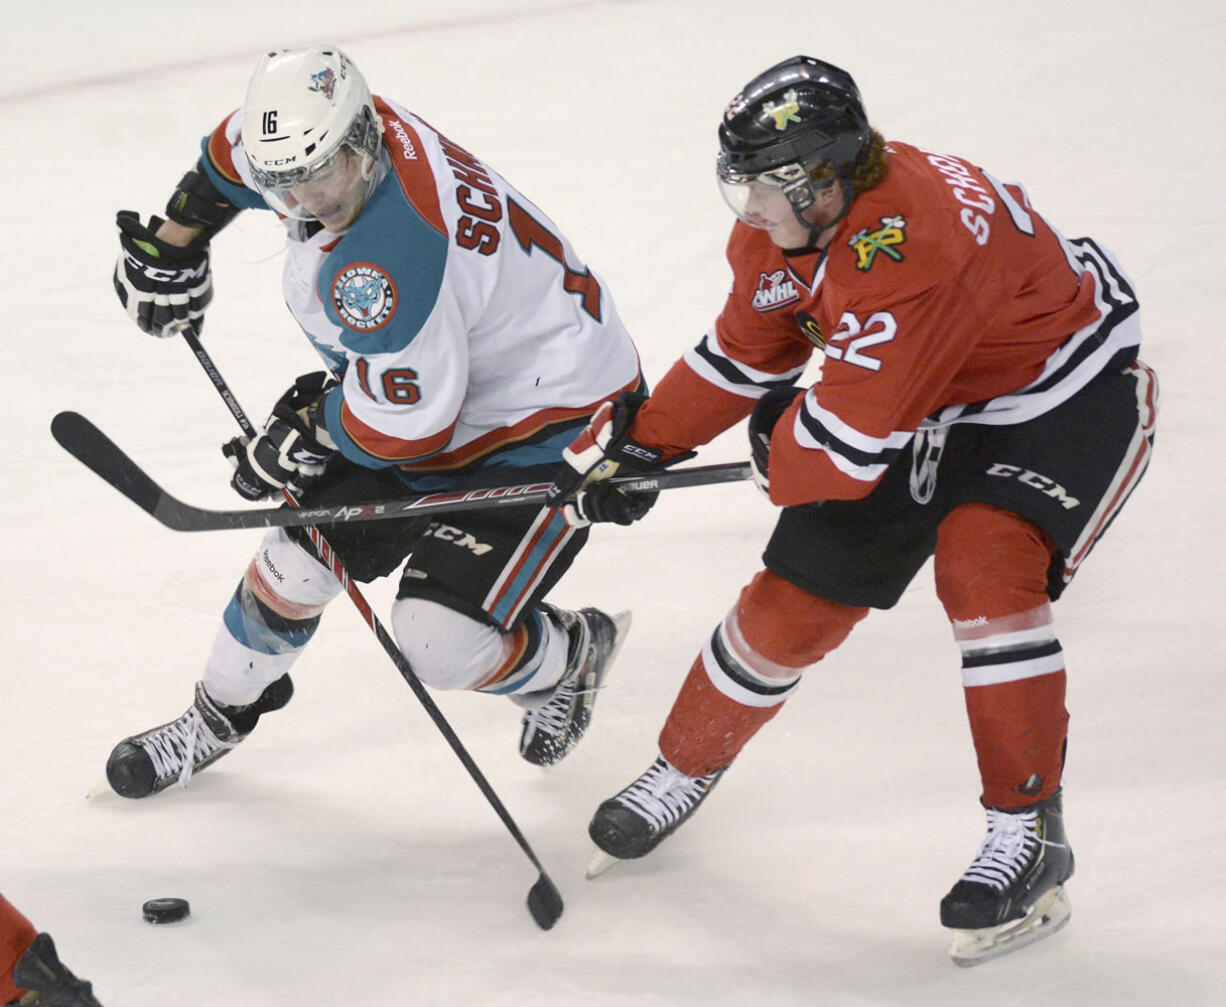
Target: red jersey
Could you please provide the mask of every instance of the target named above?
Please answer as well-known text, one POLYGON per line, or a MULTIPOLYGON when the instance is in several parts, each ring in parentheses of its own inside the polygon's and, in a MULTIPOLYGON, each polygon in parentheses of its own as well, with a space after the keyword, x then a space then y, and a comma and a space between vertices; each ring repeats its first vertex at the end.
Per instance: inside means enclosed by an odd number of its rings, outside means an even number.
POLYGON ((726 249, 735 282, 714 328, 668 372, 636 419, 631 435, 672 454, 705 442, 746 416, 765 390, 797 381, 816 347, 826 354, 820 379, 776 424, 771 446, 771 498, 780 505, 867 496, 919 428, 959 422, 1016 424, 1046 412, 1075 393, 1120 354, 1134 353, 1140 339, 1136 297, 1112 257, 1087 238, 1067 242, 1031 208, 1026 193, 957 158, 894 142, 884 181, 856 198, 824 251, 785 256, 765 232, 737 222, 726 249))

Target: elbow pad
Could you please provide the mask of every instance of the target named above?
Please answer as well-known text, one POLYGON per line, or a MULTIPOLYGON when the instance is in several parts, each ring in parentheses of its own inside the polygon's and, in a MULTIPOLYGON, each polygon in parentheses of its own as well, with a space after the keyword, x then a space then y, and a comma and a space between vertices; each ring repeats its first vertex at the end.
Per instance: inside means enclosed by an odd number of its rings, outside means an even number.
POLYGON ((196 168, 185 174, 167 204, 165 214, 168 219, 184 226, 202 228, 204 232, 197 241, 207 242, 237 215, 239 208, 229 203, 214 186, 198 161, 196 168))

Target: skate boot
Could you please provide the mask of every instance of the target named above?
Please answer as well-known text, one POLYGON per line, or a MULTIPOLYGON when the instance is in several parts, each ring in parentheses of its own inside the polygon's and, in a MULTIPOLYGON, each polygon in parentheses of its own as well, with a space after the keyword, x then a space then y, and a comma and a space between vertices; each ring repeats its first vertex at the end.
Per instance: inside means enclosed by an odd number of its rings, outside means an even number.
POLYGON ((1062 813, 1062 794, 1060 790, 1034 806, 1014 811, 987 808, 988 833, 973 863, 940 903, 941 924, 955 932, 950 954, 957 965, 971 966, 1020 948, 1055 932, 1066 924, 1072 910, 1062 885, 1074 874, 1074 858, 1066 838, 1062 813))
POLYGON ((562 760, 577 744, 589 725, 597 691, 601 687, 628 632, 632 615, 627 610, 612 617, 594 608, 584 608, 575 613, 544 604, 551 614, 569 633, 567 669, 545 703, 524 712, 519 752, 527 762, 546 767, 562 760))
POLYGON ((12 976, 16 985, 31 992, 15 1003, 40 1007, 102 1007, 93 995, 90 983, 79 979, 59 961, 53 940, 47 933, 40 933, 13 967, 12 976))
POLYGON ((202 682, 196 683, 194 704, 176 720, 128 738, 118 744, 111 753, 106 766, 107 779, 114 791, 121 796, 136 799, 160 792, 176 782, 186 788, 193 774, 221 758, 250 734, 261 715, 284 707, 292 697, 293 686, 288 674, 270 684, 255 702, 244 706, 230 707, 215 702, 207 693, 202 682))
POLYGON ((693 814, 727 769, 723 768, 703 777, 689 777, 674 767, 660 755, 647 771, 622 791, 599 806, 589 826, 589 835, 600 850, 589 866, 587 877, 592 878, 605 871, 619 860, 639 858, 649 853, 693 814))

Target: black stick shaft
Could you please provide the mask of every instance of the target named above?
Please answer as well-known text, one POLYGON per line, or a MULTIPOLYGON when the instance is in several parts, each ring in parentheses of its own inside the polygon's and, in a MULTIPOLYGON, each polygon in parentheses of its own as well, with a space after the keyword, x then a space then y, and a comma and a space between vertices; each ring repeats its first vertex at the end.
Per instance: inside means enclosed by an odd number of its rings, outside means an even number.
MULTIPOLYGON (((355 582, 351 580, 342 562, 316 527, 310 526, 308 531, 320 559, 336 576, 387 654, 494 810, 540 875, 538 883, 556 892, 556 886, 548 876, 534 851, 502 802, 435 703, 394 640, 381 623, 355 582)), ((180 332, 245 434, 251 438, 257 433, 191 327, 184 327, 180 332)), ((534 918, 544 929, 548 929, 557 919, 542 920, 530 902, 534 918)), ((289 489, 282 491, 290 508, 298 508, 298 502, 289 489)), ((561 914, 561 903, 558 899, 557 915, 561 914)))

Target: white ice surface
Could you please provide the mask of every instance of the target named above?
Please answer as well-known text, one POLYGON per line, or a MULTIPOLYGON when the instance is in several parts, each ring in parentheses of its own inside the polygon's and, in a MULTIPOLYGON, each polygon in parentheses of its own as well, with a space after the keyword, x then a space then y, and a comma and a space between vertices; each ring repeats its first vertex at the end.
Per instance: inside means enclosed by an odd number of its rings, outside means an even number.
MULTIPOLYGON (((1222 281, 1226 18, 1212 2, 738 3, 695 0, 478 0, 460 5, 380 1, 44 3, 6 5, 0 43, 0 206, 9 237, 0 248, 6 374, 0 525, 6 536, 0 626, 4 833, 0 889, 56 938, 71 966, 93 979, 107 1007, 339 1004, 516 1005, 1190 1005, 1226 1003, 1226 657, 1213 625, 1223 624, 1222 281), (1078 860, 1071 926, 1049 941, 971 971, 950 965, 936 903, 974 853, 983 826, 955 647, 925 570, 893 612, 873 614, 747 750, 700 816, 647 860, 585 883, 590 812, 652 760, 658 728, 694 653, 756 566, 774 514, 749 485, 674 492, 636 530, 602 529, 556 594, 561 603, 635 608, 635 626, 583 747, 548 774, 517 759, 517 711, 494 698, 444 694, 438 700, 564 892, 567 913, 550 934, 536 929, 522 903, 536 876, 346 600, 338 600, 297 671, 295 702, 189 789, 141 803, 87 796, 116 740, 184 710, 219 617, 259 533, 175 534, 163 529, 61 451, 47 433, 53 413, 71 407, 91 417, 173 491, 194 502, 236 507, 216 445, 232 434, 230 418, 184 346, 143 337, 118 309, 110 284, 117 208, 158 211, 207 130, 237 104, 260 48, 321 40, 344 43, 379 90, 408 104, 540 201, 609 284, 655 379, 719 311, 729 278, 722 250, 730 220, 712 180, 715 129, 724 103, 756 70, 801 50, 852 69, 875 122, 886 134, 963 155, 1027 186, 1034 203, 1068 235, 1091 234, 1117 251, 1143 297, 1147 359, 1163 380, 1157 454, 1147 479, 1055 612, 1069 662, 1071 730, 1065 809, 1078 860), (192 900, 190 922, 157 929, 140 920, 141 901, 166 894, 192 900)), ((280 303, 276 226, 244 217, 214 243, 217 297, 204 334, 219 367, 253 416, 316 360, 280 303)), ((704 451, 704 461, 736 460, 743 452, 739 431, 704 451)), ((370 590, 385 611, 391 585, 370 590)))

